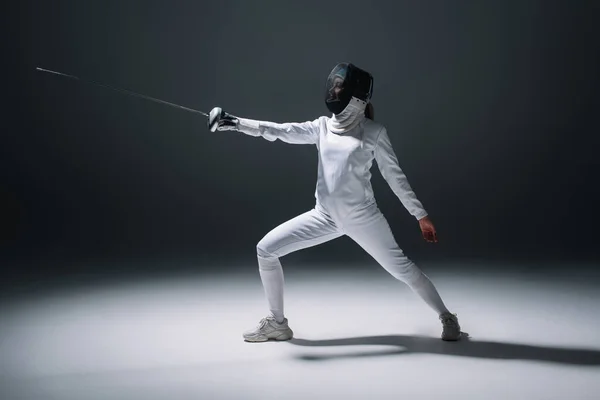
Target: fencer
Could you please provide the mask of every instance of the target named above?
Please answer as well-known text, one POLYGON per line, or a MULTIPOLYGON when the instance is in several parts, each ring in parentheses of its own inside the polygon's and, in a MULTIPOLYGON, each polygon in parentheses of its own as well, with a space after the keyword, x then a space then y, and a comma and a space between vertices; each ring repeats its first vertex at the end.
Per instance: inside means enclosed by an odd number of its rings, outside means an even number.
POLYGON ((259 241, 256 248, 259 271, 270 313, 254 328, 243 333, 243 339, 249 342, 262 342, 270 340, 290 340, 294 335, 284 311, 284 274, 280 258, 290 253, 327 242, 346 234, 367 252, 393 277, 406 284, 435 312, 442 323, 441 340, 460 340, 461 330, 456 314, 449 311, 431 281, 415 263, 406 256, 395 240, 387 220, 378 207, 371 184, 371 166, 375 160, 382 175, 408 212, 417 220, 425 241, 437 242, 436 230, 423 205, 418 199, 400 166, 385 126, 374 121, 371 101, 374 81, 371 74, 351 63, 340 63, 333 68, 326 81, 324 97, 330 116, 322 116, 312 121, 280 123, 237 117, 215 107, 210 114, 208 124, 212 131, 236 131, 271 141, 280 140, 287 143, 315 145, 318 151, 318 176, 316 184, 314 208, 274 228, 259 241))

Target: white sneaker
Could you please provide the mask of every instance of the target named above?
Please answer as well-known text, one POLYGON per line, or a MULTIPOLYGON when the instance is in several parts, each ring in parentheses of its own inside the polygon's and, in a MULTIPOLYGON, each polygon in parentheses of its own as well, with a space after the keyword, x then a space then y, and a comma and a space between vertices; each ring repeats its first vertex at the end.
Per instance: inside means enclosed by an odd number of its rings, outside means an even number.
POLYGON ((443 331, 441 336, 442 340, 449 341, 458 341, 461 337, 461 328, 458 321, 456 314, 446 313, 439 316, 439 318, 442 322, 443 326, 443 331))
POLYGON ((289 328, 287 319, 286 317, 282 323, 278 323, 272 315, 262 319, 256 328, 243 333, 244 340, 250 342, 264 342, 273 339, 277 341, 282 341, 292 339, 293 335, 293 331, 289 328))

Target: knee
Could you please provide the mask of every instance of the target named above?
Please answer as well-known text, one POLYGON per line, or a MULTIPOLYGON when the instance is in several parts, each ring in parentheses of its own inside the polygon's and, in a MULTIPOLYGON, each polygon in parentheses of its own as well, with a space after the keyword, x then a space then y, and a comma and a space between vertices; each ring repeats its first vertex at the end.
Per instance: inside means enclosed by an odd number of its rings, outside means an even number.
POLYGON ((273 271, 281 268, 281 266, 278 255, 274 253, 272 246, 269 246, 267 241, 261 240, 256 247, 257 253, 258 267, 261 272, 265 271, 273 271))
POLYGON ((401 261, 396 263, 393 268, 391 268, 392 275, 397 279, 411 286, 417 283, 421 280, 422 272, 418 266, 408 258, 404 257, 401 261))
POLYGON ((272 247, 274 246, 264 239, 262 239, 256 246, 257 257, 265 259, 276 258, 278 258, 277 254, 275 254, 275 249, 272 247))

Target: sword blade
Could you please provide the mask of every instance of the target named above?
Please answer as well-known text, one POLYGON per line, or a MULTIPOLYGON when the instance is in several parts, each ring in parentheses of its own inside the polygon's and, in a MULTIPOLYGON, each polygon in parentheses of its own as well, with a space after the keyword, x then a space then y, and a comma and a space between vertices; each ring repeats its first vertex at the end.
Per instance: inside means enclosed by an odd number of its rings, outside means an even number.
POLYGON ((145 95, 112 86, 98 82, 93 81, 84 79, 71 75, 38 67, 37 66, 36 70, 65 77, 95 85, 113 90, 118 92, 152 101, 158 103, 181 109, 187 111, 195 113, 200 114, 207 117, 210 115, 207 113, 180 105, 162 100, 145 95))

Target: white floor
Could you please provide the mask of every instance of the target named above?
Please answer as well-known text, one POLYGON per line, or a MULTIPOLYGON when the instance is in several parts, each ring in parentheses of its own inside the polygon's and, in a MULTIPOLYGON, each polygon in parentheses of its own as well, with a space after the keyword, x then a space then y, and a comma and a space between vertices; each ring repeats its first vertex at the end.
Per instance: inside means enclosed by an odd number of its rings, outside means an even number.
POLYGON ((596 284, 528 276, 460 272, 452 266, 428 273, 452 311, 458 313, 463 328, 472 338, 452 344, 439 340, 441 326, 435 314, 404 285, 372 265, 359 272, 307 270, 295 266, 286 271, 286 312, 296 337, 291 342, 250 344, 242 341, 241 332, 255 325, 267 311, 257 272, 182 276, 50 292, 25 301, 5 303, 0 309, 0 399, 58 399, 62 400, 153 399, 401 399, 598 399, 600 391, 600 296, 596 284))

